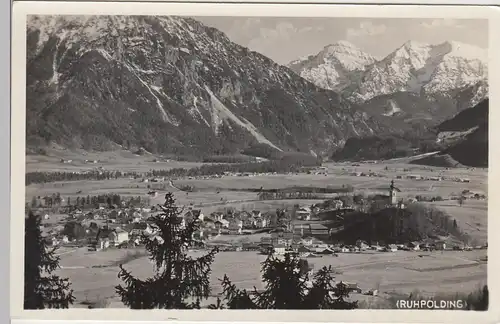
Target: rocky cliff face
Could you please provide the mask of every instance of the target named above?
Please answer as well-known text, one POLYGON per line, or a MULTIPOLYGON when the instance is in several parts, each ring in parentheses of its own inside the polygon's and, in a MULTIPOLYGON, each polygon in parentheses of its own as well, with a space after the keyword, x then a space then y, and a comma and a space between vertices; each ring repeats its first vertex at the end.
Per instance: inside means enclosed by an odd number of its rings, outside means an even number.
POLYGON ((31 16, 28 23, 27 46, 27 145, 40 145, 52 141, 68 147, 106 150, 118 145, 125 147, 141 146, 150 151, 180 154, 212 154, 236 152, 253 145, 267 145, 277 150, 295 150, 320 154, 354 136, 364 136, 391 129, 359 107, 344 100, 334 92, 321 89, 266 57, 231 42, 223 33, 189 18, 173 17, 119 16, 65 17, 31 16))

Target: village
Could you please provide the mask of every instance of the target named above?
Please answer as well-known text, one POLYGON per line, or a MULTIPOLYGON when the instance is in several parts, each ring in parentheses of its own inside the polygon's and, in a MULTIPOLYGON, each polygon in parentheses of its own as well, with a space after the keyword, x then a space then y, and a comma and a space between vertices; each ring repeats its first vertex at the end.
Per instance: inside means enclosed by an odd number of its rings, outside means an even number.
MULTIPOLYGON (((419 201, 413 198, 403 200, 397 197, 399 189, 395 187, 393 179, 388 187, 387 195, 379 194, 364 199, 352 194, 341 194, 312 205, 295 204, 289 208, 268 211, 252 210, 237 210, 229 208, 205 215, 202 209, 198 209, 191 206, 184 207, 178 216, 180 228, 190 221, 199 221, 199 228, 194 234, 194 238, 199 244, 199 249, 217 246, 220 251, 256 251, 263 254, 273 253, 278 256, 287 253, 298 253, 303 257, 314 257, 366 251, 393 252, 400 250, 408 251, 461 250, 482 249, 488 245, 471 246, 468 242, 456 242, 451 246, 442 240, 428 239, 420 241, 408 240, 391 234, 400 233, 411 223, 405 215, 406 205, 419 201), (368 239, 371 235, 354 240, 346 240, 335 235, 349 227, 358 226, 369 210, 373 211, 374 206, 388 214, 398 214, 397 218, 391 216, 390 223, 383 226, 394 227, 390 235, 384 238, 387 242, 368 239)), ((155 206, 151 206, 151 199, 158 198, 158 190, 149 189, 144 197, 123 198, 118 195, 107 195, 78 198, 72 204, 69 197, 67 202, 58 195, 35 199, 31 204, 40 207, 35 212, 42 213, 49 209, 44 206, 59 204, 63 211, 59 218, 49 213, 43 214, 43 228, 48 244, 52 246, 86 246, 92 251, 100 251, 113 248, 128 248, 141 246, 142 235, 155 236, 154 230, 148 219, 162 210, 155 206), (58 219, 51 222, 51 217, 58 219)), ((465 190, 460 197, 452 197, 448 199, 486 199, 481 195, 465 190)), ((163 177, 141 179, 145 183, 173 183, 163 177)), ((423 180, 412 175, 408 179, 423 180)), ((219 176, 232 176, 227 174, 219 176)))

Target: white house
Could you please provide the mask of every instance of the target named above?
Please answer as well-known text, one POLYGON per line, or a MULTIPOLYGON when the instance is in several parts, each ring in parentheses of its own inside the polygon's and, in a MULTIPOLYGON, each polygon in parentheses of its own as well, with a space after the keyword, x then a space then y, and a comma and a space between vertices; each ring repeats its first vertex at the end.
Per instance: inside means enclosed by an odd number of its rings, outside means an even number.
POLYGON ((115 230, 110 233, 108 237, 111 243, 112 244, 116 246, 128 241, 129 239, 129 233, 125 231, 120 228, 116 228, 115 230))
POLYGON ((274 253, 278 255, 284 255, 286 250, 286 249, 285 245, 279 244, 274 246, 274 253))
POLYGON ((103 238, 105 239, 99 239, 97 246, 97 250, 100 250, 108 248, 110 245, 110 240, 107 238, 103 238))
POLYGON ((220 222, 223 228, 229 228, 229 221, 225 219, 222 219, 218 222, 220 222))

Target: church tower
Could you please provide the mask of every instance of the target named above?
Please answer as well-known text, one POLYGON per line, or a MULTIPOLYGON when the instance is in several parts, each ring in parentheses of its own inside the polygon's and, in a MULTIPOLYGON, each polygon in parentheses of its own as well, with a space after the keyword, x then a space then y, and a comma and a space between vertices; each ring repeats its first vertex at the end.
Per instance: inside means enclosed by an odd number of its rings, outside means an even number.
POLYGON ((396 188, 394 186, 394 180, 392 180, 390 185, 389 192, 389 204, 394 206, 397 205, 397 196, 396 192, 397 192, 396 188))

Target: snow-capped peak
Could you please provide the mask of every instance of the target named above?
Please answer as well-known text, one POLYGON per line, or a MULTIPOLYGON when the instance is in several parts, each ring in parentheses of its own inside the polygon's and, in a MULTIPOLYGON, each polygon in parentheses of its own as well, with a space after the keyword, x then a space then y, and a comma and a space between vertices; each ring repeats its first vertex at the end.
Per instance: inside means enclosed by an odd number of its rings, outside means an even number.
POLYGON ((380 61, 368 67, 360 78, 349 89, 351 98, 357 101, 365 101, 377 96, 403 91, 408 92, 445 95, 452 90, 470 86, 487 79, 487 54, 485 50, 479 47, 454 41, 449 41, 438 44, 427 44, 414 41, 408 41, 380 61))
POLYGON ((375 62, 376 60, 373 56, 365 52, 348 41, 339 41, 325 46, 320 52, 315 55, 311 55, 303 59, 292 61, 289 65, 289 67, 304 78, 316 84, 321 87, 328 89, 338 89, 344 87, 345 83, 349 78, 346 76, 353 71, 360 71, 364 70, 366 66, 375 62))
POLYGON ((358 50, 360 49, 349 41, 341 40, 331 44, 324 47, 326 48, 330 48, 328 47, 335 48, 348 48, 358 50))

